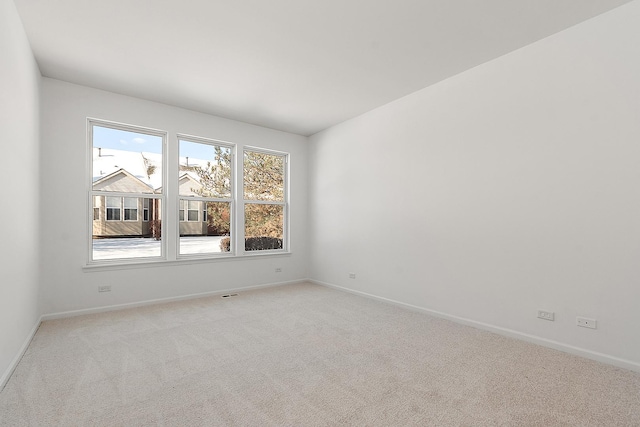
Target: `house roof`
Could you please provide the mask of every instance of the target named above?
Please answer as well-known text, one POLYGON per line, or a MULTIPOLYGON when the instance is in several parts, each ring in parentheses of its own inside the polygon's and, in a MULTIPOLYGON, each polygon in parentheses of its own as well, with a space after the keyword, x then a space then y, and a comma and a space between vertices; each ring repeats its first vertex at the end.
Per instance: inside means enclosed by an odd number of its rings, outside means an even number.
POLYGON ((151 188, 156 189, 162 185, 162 154, 143 152, 139 152, 93 147, 93 180, 94 184, 110 175, 122 170, 126 172, 151 188))
POLYGON ((115 191, 153 193, 154 189, 148 184, 139 179, 124 169, 120 169, 116 171, 98 179, 93 182, 93 188, 97 190, 115 191), (125 183, 122 181, 124 180, 129 181, 125 183))
MULTIPOLYGON (((93 147, 93 183, 94 189, 98 185, 112 178, 118 174, 124 174, 133 179, 156 191, 162 190, 162 155, 157 153, 141 152, 93 147)), ((192 158, 180 157, 180 163, 181 167, 206 167, 208 161, 200 159, 192 158)), ((192 170, 180 171, 180 180, 188 179, 199 184, 199 178, 196 172, 192 170)))

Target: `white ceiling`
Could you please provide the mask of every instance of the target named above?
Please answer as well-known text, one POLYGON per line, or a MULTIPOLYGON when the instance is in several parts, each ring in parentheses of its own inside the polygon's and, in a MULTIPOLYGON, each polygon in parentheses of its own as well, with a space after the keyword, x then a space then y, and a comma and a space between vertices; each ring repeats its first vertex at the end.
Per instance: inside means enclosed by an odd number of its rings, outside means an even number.
POLYGON ((226 0, 15 0, 41 72, 45 76, 304 135, 312 134, 557 32, 625 3, 630 0, 226 0))

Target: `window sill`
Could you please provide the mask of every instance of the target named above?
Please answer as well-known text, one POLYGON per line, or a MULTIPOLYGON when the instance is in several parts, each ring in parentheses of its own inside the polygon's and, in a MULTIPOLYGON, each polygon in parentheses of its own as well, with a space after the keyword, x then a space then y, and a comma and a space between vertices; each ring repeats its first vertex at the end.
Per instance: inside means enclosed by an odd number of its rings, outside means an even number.
POLYGON ((85 264, 82 268, 83 272, 93 272, 130 269, 166 267, 209 263, 213 262, 228 261, 238 261, 250 259, 257 259, 265 257, 287 257, 293 254, 289 251, 280 251, 276 252, 270 251, 264 251, 261 253, 245 253, 244 255, 211 257, 201 258, 197 257, 181 258, 175 260, 153 259, 149 259, 137 261, 109 262, 90 264, 85 264))

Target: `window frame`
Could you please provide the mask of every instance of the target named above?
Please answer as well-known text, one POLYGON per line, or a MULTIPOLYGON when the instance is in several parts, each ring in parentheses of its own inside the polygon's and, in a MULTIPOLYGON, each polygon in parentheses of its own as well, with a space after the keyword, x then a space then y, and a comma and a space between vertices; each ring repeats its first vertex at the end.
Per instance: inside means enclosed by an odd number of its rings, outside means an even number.
MULTIPOLYGON (((238 259, 263 256, 290 254, 290 153, 251 145, 238 144, 227 141, 175 132, 170 136, 168 131, 150 127, 135 125, 95 118, 86 118, 87 149, 86 162, 86 187, 87 255, 84 269, 134 268, 157 264, 209 261, 225 259, 238 259), (156 188, 159 192, 146 193, 94 190, 93 157, 94 148, 93 131, 96 126, 157 137, 161 138, 162 170, 162 186, 156 188), (129 222, 154 223, 159 218, 161 222, 160 254, 151 256, 94 259, 94 221, 107 222, 107 197, 117 197, 120 201, 120 219, 111 221, 124 221, 124 197, 137 199, 136 220, 125 220, 129 222), (231 159, 231 185, 229 198, 190 196, 181 196, 179 192, 180 168, 180 141, 206 144, 230 149, 231 159), (229 203, 229 232, 231 240, 230 252, 209 252, 198 254, 180 253, 180 226, 179 213, 181 200, 203 203, 198 209, 198 222, 204 223, 208 221, 207 202, 229 203), (250 200, 244 198, 244 152, 252 152, 283 157, 283 201, 250 200), (245 251, 245 206, 252 204, 283 205, 283 241, 281 249, 258 250, 245 251), (95 220, 94 197, 101 197, 100 204, 97 208, 98 216, 95 220), (151 219, 151 204, 156 212, 151 219)), ((189 209, 184 212, 187 221, 189 209)))
POLYGON ((241 238, 242 246, 240 249, 245 256, 256 256, 272 254, 290 253, 289 220, 289 197, 290 153, 253 146, 243 146, 242 155, 240 161, 238 162, 241 166, 241 174, 238 180, 238 185, 240 193, 239 200, 242 200, 242 234, 241 238), (246 152, 252 152, 269 155, 277 156, 283 158, 283 201, 270 201, 245 199, 244 188, 244 179, 245 175, 244 164, 244 157, 246 152), (278 205, 283 206, 283 228, 282 249, 253 250, 249 251, 245 250, 245 232, 246 228, 245 219, 245 208, 248 204, 259 205, 278 205))
POLYGON ((239 255, 235 249, 236 229, 237 218, 236 205, 237 169, 238 169, 236 152, 237 145, 226 141, 180 133, 177 132, 175 142, 178 155, 175 163, 175 167, 177 172, 176 183, 178 185, 177 194, 177 201, 178 217, 176 223, 176 260, 199 259, 212 259, 234 257, 239 255), (218 146, 226 148, 230 150, 231 174, 230 181, 230 198, 196 196, 190 195, 181 195, 179 190, 180 170, 180 145, 181 141, 191 143, 208 145, 212 147, 218 146), (206 211, 208 202, 229 203, 230 217, 230 228, 231 247, 229 252, 180 253, 180 222, 193 223, 201 223, 207 220, 202 220, 202 214, 198 211, 202 210, 206 211), (198 202, 202 204, 196 211, 198 215, 198 221, 190 221, 188 217, 189 213, 189 202, 198 202), (179 219, 181 209, 185 220, 179 219), (184 205, 185 209, 182 209, 182 203, 184 201, 184 205))
MULTIPOLYGON (((87 144, 87 172, 85 180, 89 204, 92 212, 94 196, 104 196, 105 213, 104 217, 105 221, 114 222, 136 222, 140 220, 140 199, 149 198, 149 205, 153 199, 160 199, 160 217, 163 222, 167 219, 167 195, 165 190, 167 181, 168 132, 152 128, 93 118, 86 118, 87 144), (162 193, 142 193, 94 190, 93 171, 93 131, 95 126, 121 131, 144 134, 160 138, 162 151, 162 193), (118 197, 120 201, 120 220, 107 220, 107 197, 118 197), (124 197, 137 199, 137 220, 124 220, 124 197)), ((87 215, 88 222, 87 255, 86 267, 97 266, 139 264, 167 260, 167 250, 166 233, 162 230, 160 244, 160 256, 110 258, 106 259, 94 259, 93 242, 94 221, 92 215, 87 215)))

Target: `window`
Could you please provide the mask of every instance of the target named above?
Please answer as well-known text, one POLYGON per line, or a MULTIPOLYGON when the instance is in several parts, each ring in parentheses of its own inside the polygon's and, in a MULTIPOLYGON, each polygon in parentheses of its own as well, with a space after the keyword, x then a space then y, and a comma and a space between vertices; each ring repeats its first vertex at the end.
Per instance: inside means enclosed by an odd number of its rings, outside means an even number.
POLYGON ((149 220, 149 205, 150 199, 146 198, 144 199, 143 200, 143 220, 144 222, 148 222, 149 220))
POLYGON ((233 147, 218 141, 189 137, 179 137, 179 144, 179 222, 179 255, 199 255, 226 252, 231 252, 231 214, 233 202, 232 182, 233 172, 233 147), (223 244, 226 238, 229 244, 223 244))
POLYGON ((106 197, 106 209, 107 221, 120 221, 121 217, 121 197, 106 197))
POLYGON ((287 158, 286 154, 262 151, 245 150, 244 155, 244 173, 243 178, 244 192, 244 221, 245 251, 266 250, 280 250, 285 249, 285 240, 286 194, 286 172, 287 158))
POLYGON ((93 199, 93 221, 100 220, 100 197, 94 196, 93 199))
POLYGON ((180 202, 179 215, 179 221, 181 222, 185 221, 186 216, 185 214, 186 208, 186 204, 184 200, 181 200, 180 202))
POLYGON ((200 202, 198 201, 188 201, 188 213, 187 220, 190 221, 194 222, 199 220, 199 206, 200 202))
POLYGON ((199 221, 199 214, 200 206, 201 202, 197 201, 189 200, 180 200, 180 211, 179 213, 180 221, 184 221, 193 222, 199 221))
POLYGON ((139 199, 135 198, 123 197, 124 211, 124 221, 138 221, 138 200, 139 199))
POLYGON ((163 174, 165 133, 137 127, 117 124, 90 119, 88 127, 91 160, 90 193, 93 204, 93 220, 91 226, 91 240, 90 261, 99 261, 162 257, 161 233, 161 206, 164 199, 163 190, 163 174), (104 201, 104 218, 100 216, 101 201, 104 201), (139 213, 142 205, 142 222, 139 213))
POLYGON ((167 140, 167 132, 93 119, 88 119, 89 164, 88 195, 89 264, 139 263, 154 260, 176 260, 184 258, 204 258, 241 256, 247 254, 283 252, 288 250, 288 154, 257 148, 245 148, 236 157, 236 146, 230 143, 193 136, 180 135, 173 141, 167 140))

